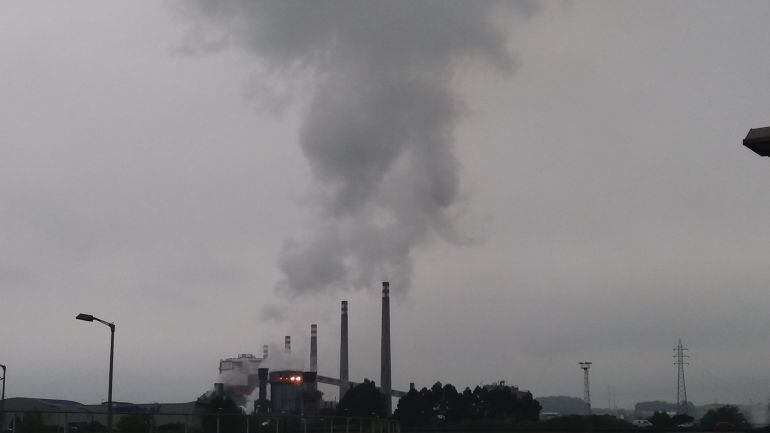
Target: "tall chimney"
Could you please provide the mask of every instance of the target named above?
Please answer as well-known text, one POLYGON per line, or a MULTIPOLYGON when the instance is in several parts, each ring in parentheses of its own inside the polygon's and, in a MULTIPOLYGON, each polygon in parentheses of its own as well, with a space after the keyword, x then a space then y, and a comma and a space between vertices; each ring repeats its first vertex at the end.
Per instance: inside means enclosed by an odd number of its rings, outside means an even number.
POLYGON ((285 336, 285 353, 290 354, 291 352, 291 337, 289 336, 285 336))
POLYGON ((310 353, 310 372, 317 372, 317 324, 311 324, 311 330, 310 353))
POLYGON ((262 414, 267 412, 267 398, 268 372, 268 368, 258 368, 259 387, 258 400, 258 407, 259 405, 258 413, 262 414))
POLYGON ((341 400, 346 393, 349 387, 348 380, 349 382, 348 357, 348 301, 341 301, 341 328, 340 351, 340 369, 339 378, 343 383, 339 388, 340 392, 339 399, 341 400))
POLYGON ((391 363, 390 340, 390 320, 389 297, 389 282, 382 282, 382 312, 381 367, 381 374, 380 385, 381 391, 386 397, 386 406, 385 404, 386 415, 391 415, 392 411, 391 382, 391 363))
POLYGON ((268 345, 263 345, 263 360, 266 359, 267 359, 268 355, 269 347, 268 345))

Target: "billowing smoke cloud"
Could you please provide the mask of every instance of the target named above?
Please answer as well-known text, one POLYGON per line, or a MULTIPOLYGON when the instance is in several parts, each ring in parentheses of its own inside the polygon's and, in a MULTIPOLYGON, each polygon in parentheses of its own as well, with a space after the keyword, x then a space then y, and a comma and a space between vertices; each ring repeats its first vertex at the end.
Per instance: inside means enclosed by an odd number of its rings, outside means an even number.
POLYGON ((509 18, 531 14, 536 4, 525 2, 503 5, 494 2, 441 0, 433 1, 316 1, 198 0, 191 12, 199 24, 187 41, 199 49, 217 49, 229 45, 241 47, 256 55, 272 76, 304 77, 312 90, 299 138, 315 179, 314 192, 320 212, 317 230, 309 239, 287 241, 278 262, 286 278, 278 285, 293 294, 327 289, 372 287, 384 279, 395 280, 394 289, 408 287, 412 268, 411 254, 416 246, 434 237, 453 238, 452 212, 459 195, 458 163, 453 153, 453 128, 464 109, 452 87, 456 69, 465 62, 480 60, 508 72, 512 67, 505 30, 499 24, 509 18))
POLYGON ((265 361, 259 366, 267 368, 271 370, 291 370, 306 371, 308 366, 308 353, 303 347, 292 347, 292 352, 290 353, 285 352, 284 345, 270 344, 269 355, 265 361))

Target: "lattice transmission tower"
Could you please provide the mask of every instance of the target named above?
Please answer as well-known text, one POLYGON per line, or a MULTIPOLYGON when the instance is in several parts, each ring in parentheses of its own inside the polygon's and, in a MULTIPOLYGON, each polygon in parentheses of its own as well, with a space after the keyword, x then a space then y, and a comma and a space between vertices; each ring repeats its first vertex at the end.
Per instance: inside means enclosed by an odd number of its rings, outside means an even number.
POLYGON ((689 350, 685 347, 683 347, 682 340, 678 339, 678 344, 674 349, 674 363, 677 367, 678 372, 677 377, 677 414, 688 414, 688 406, 685 377, 685 365, 690 365, 686 360, 690 356, 685 353, 689 350))
POLYGON ((586 415, 591 415, 590 387, 589 374, 589 370, 591 366, 592 362, 585 361, 579 363, 581 368, 584 373, 584 395, 585 409, 586 415))

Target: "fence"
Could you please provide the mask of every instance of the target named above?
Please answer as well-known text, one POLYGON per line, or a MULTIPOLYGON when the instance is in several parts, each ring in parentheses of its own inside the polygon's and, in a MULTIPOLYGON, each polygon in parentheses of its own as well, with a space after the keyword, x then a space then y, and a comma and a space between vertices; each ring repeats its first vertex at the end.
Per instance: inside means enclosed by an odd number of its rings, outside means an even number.
MULTIPOLYGON (((345 417, 326 417, 312 418, 216 413, 192 413, 135 412, 127 413, 113 412, 113 433, 400 433, 400 424, 393 419, 345 417)), ((107 414, 102 412, 48 411, 7 411, 0 429, 0 433, 106 433, 107 414)))

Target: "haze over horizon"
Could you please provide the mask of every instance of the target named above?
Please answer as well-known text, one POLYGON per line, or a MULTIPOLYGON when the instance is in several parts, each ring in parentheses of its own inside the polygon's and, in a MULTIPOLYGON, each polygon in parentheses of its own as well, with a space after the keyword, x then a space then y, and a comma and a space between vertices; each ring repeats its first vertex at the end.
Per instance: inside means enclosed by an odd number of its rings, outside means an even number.
POLYGON ((539 395, 583 396, 579 361, 590 360, 594 406, 605 406, 607 386, 614 387, 619 406, 676 398, 676 371, 670 355, 680 337, 689 348, 688 395, 694 403, 765 401, 770 387, 766 330, 770 328, 770 270, 766 267, 770 244, 770 163, 739 144, 749 128, 770 125, 770 58, 762 55, 770 44, 770 2, 642 2, 624 1, 556 2, 383 2, 364 7, 345 0, 298 7, 296 2, 192 1, 106 3, 84 0, 69 3, 7 2, 0 5, 0 153, 0 304, 0 362, 8 366, 7 396, 63 398, 92 403, 106 398, 108 330, 73 319, 81 311, 116 323, 115 401, 190 401, 213 386, 219 359, 252 352, 291 334, 301 357, 308 346, 310 323, 319 323, 319 373, 337 376, 340 299, 350 300, 350 378, 379 380, 379 282, 391 281, 393 389, 452 382, 458 388, 503 380, 539 395))

